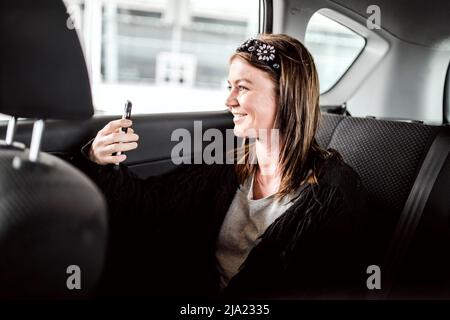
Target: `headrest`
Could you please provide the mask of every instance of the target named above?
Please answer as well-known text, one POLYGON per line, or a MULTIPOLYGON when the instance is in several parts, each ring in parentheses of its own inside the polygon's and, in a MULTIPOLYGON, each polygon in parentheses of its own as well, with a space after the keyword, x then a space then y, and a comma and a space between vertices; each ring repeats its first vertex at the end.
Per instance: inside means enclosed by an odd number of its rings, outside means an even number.
POLYGON ((92 100, 88 74, 81 46, 76 31, 67 27, 68 16, 65 6, 61 0, 16 0, 12 1, 2 1, 0 5, 0 39, 2 46, 1 54, 0 83, 1 96, 0 105, 0 113, 27 118, 82 120, 90 118, 93 114, 92 100))
POLYGON ((106 254, 108 229, 105 199, 94 183, 69 163, 49 154, 41 153, 39 162, 29 162, 24 152, 13 150, 3 150, 0 154, 0 191, 2 195, 0 202, 0 299, 49 299, 86 298, 93 294, 102 273, 106 254), (76 266, 80 269, 77 277, 80 287, 76 290, 68 284, 71 278, 70 266, 76 266))
POLYGON ((427 151, 439 128, 422 124, 364 118, 344 117, 335 130, 328 147, 338 150, 342 155, 345 161, 357 171, 361 178, 362 183, 368 191, 370 203, 378 206, 382 205, 384 209, 400 212, 406 201, 415 179, 415 175, 424 155, 427 151))

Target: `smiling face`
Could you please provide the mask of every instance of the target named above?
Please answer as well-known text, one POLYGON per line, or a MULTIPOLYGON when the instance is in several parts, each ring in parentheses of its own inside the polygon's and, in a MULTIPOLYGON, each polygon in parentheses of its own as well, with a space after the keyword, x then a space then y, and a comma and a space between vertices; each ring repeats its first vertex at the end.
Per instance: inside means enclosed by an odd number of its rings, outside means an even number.
POLYGON ((277 106, 274 89, 275 87, 273 82, 267 73, 259 69, 252 66, 240 57, 234 57, 230 64, 228 80, 230 93, 226 101, 226 105, 234 115, 233 120, 235 125, 234 130, 235 135, 242 138, 247 137, 254 137, 253 131, 257 134, 260 129, 266 129, 268 133, 270 129, 274 128, 274 124, 277 106))

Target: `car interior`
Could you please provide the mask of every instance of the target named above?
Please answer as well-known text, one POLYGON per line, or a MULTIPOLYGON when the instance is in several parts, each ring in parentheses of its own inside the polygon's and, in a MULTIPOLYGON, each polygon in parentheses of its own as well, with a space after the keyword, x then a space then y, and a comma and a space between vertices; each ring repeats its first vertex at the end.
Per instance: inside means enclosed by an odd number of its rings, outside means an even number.
MULTIPOLYGON (((450 299, 450 23, 450 2, 443 0, 431 1, 345 0, 260 0, 259 31, 267 33, 285 33, 304 41, 309 19, 318 12, 364 37, 365 45, 349 67, 331 87, 320 95, 322 115, 316 138, 321 146, 338 150, 346 161, 357 171, 368 194, 370 210, 368 264, 380 266, 382 273, 382 289, 370 290, 358 299, 450 299), (381 8, 381 24, 373 28, 368 27, 368 7, 374 4, 381 8)), ((88 178, 71 164, 81 147, 109 122, 121 116, 95 114, 89 76, 77 31, 62 27, 69 16, 61 0, 36 1, 16 0, 1 2, 1 95, 0 112, 11 118, 0 121, 0 136, 4 140, 0 148, 0 184, 2 192, 0 203, 0 297, 12 298, 41 297, 79 298, 76 293, 65 290, 67 273, 55 276, 68 261, 80 261, 88 281, 83 296, 96 297, 94 287, 101 277, 107 246, 107 208, 102 194, 88 178)), ((232 115, 225 109, 221 111, 133 114, 133 127, 140 137, 140 147, 127 154, 126 165, 141 178, 168 172, 176 168, 170 153, 177 142, 169 138, 176 128, 185 128, 194 135, 194 121, 202 121, 202 131, 215 127, 223 132, 233 128, 232 115)))

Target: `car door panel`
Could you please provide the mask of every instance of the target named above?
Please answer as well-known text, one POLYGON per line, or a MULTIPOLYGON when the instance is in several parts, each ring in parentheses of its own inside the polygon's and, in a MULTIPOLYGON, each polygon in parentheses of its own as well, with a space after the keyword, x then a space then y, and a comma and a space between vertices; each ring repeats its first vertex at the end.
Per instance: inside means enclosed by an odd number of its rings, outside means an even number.
MULTIPOLYGON (((171 170, 175 165, 171 158, 172 148, 182 140, 171 141, 172 133, 177 129, 187 129, 192 139, 194 138, 194 124, 204 132, 210 128, 216 128, 222 132, 233 127, 231 114, 227 111, 211 112, 179 113, 137 115, 132 116, 134 130, 139 136, 139 146, 136 150, 128 151, 126 163, 132 171, 142 177, 158 174, 171 170)), ((120 118, 120 116, 108 115, 100 115, 83 122, 71 121, 47 121, 44 133, 44 137, 41 147, 43 151, 48 152, 67 160, 79 151, 81 147, 96 135, 98 131, 110 121, 120 118)), ((33 127, 33 120, 28 120, 19 121, 14 140, 29 146, 33 127)), ((0 126, 0 135, 5 136, 8 122, 2 122, 0 126)), ((194 151, 193 139, 191 140, 191 151, 194 151)), ((182 155, 189 158, 192 154, 182 155)))

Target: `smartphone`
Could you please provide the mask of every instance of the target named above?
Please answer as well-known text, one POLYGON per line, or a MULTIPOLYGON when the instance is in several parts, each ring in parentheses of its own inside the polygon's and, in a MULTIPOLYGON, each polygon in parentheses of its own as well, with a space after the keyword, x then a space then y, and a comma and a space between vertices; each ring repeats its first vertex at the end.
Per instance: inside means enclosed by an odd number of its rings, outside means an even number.
MULTIPOLYGON (((131 119, 131 115, 132 105, 131 101, 127 100, 125 104, 124 111, 122 117, 122 119, 131 119)), ((121 128, 122 131, 126 133, 127 133, 128 128, 121 128)))
MULTIPOLYGON (((131 115, 132 105, 131 101, 127 100, 125 104, 123 113, 122 118, 123 119, 131 119, 131 115)), ((124 127, 120 129, 125 133, 127 133, 128 129, 127 127, 124 127)), ((121 153, 120 151, 118 152, 113 153, 114 156, 122 154, 121 153)))

